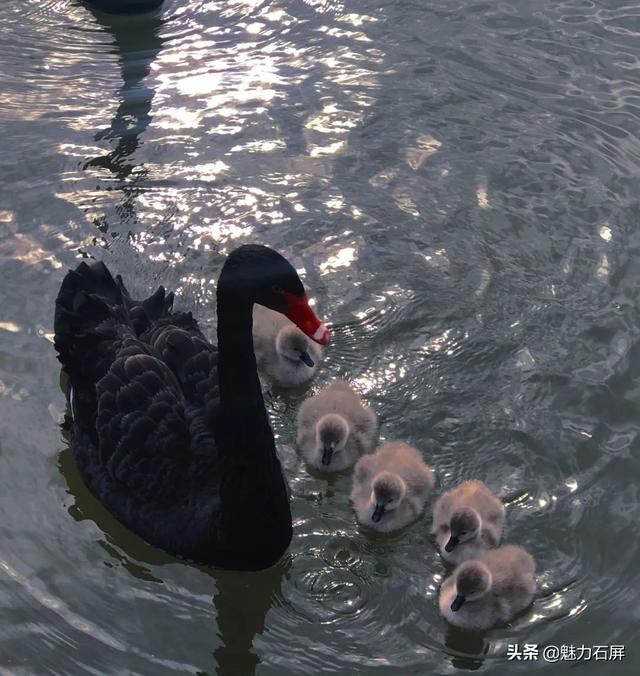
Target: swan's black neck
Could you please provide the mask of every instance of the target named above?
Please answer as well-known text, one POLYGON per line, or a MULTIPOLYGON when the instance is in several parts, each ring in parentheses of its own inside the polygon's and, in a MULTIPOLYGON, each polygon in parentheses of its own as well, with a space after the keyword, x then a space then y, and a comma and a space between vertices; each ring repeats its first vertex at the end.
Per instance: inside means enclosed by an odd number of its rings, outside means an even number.
MULTIPOLYGON (((252 318, 253 304, 249 302, 241 302, 231 299, 226 301, 218 295, 218 324, 219 380, 221 405, 226 415, 220 421, 225 428, 226 421, 234 425, 242 419, 253 424, 255 434, 261 435, 268 431, 271 436, 263 400, 254 351, 252 333, 252 318)), ((236 434, 244 428, 230 430, 236 434)))
POLYGON ((249 295, 234 293, 233 286, 223 270, 218 285, 218 331, 220 407, 216 428, 216 439, 220 462, 221 478, 220 494, 221 536, 228 547, 229 567, 254 569, 273 564, 285 550, 291 540, 291 517, 287 492, 264 402, 257 372, 252 333, 253 300, 249 295))

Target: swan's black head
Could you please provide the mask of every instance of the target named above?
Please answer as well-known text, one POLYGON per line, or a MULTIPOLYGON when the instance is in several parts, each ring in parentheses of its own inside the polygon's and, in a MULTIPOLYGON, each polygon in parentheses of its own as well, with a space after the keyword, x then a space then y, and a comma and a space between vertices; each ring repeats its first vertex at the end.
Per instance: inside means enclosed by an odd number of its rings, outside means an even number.
POLYGON ((308 336, 320 344, 327 344, 329 340, 329 330, 318 318, 309 305, 307 295, 296 271, 284 257, 270 248, 259 245, 244 245, 231 252, 223 268, 219 283, 218 294, 231 304, 235 302, 257 303, 284 314, 292 321, 308 336))

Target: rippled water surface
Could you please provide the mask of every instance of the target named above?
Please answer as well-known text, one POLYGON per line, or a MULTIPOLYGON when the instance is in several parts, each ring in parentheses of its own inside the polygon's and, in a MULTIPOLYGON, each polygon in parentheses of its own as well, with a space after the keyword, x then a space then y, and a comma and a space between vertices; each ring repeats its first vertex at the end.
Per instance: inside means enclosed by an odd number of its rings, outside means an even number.
POLYGON ((640 170, 640 9, 628 0, 431 0, 224 0, 166 0, 160 15, 116 20, 70 0, 4 0, 0 10, 0 674, 315 674, 444 674, 467 668, 499 675, 533 669, 564 674, 569 666, 506 661, 507 644, 627 645, 622 664, 582 663, 581 674, 639 673, 640 544, 639 385, 640 367, 638 181, 640 170), (483 478, 508 503, 506 540, 525 545, 536 556, 541 594, 532 609, 504 628, 478 635, 450 630, 437 612, 437 591, 445 571, 429 539, 429 516, 391 538, 373 535, 356 526, 348 500, 349 475, 327 480, 308 474, 292 446, 294 413, 304 392, 268 391, 267 399, 292 493, 294 540, 280 566, 258 574, 221 573, 183 564, 140 542, 110 517, 82 486, 59 425, 65 407, 52 342, 52 309, 63 272, 83 257, 103 258, 140 295, 162 282, 178 291, 179 305, 197 313, 207 334, 215 333, 214 288, 226 252, 240 243, 258 241, 279 249, 299 268, 321 315, 335 323, 335 339, 314 389, 336 376, 351 378, 382 419, 382 436, 414 443, 437 471, 439 491, 467 477, 483 478))

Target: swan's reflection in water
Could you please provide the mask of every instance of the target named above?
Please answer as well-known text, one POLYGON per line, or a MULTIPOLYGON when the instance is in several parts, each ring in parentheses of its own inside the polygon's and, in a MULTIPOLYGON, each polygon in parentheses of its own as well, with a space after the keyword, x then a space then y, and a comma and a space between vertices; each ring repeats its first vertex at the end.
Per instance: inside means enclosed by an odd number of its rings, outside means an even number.
POLYGON ((135 577, 146 582, 165 583, 158 575, 161 571, 160 566, 177 563, 196 569, 210 578, 217 590, 213 598, 211 623, 212 628, 217 624, 218 640, 213 642, 218 645, 212 653, 217 666, 216 675, 221 676, 235 676, 253 673, 260 660, 253 647, 254 639, 264 632, 267 613, 282 597, 281 591, 282 583, 290 567, 290 560, 288 554, 276 565, 264 571, 252 572, 225 571, 183 562, 148 544, 119 523, 89 491, 80 476, 69 448, 65 448, 59 455, 58 466, 67 483, 69 493, 73 499, 68 511, 77 521, 92 520, 106 537, 100 543, 109 556, 104 563, 109 566, 122 566, 135 577))
POLYGON ((142 190, 140 184, 146 177, 148 172, 143 165, 136 166, 134 154, 141 142, 140 137, 150 124, 152 117, 150 113, 155 90, 143 83, 164 43, 159 34, 164 22, 159 12, 121 15, 103 12, 93 6, 82 3, 91 13, 98 24, 113 37, 114 47, 119 59, 122 81, 122 85, 118 92, 119 105, 108 129, 98 132, 94 137, 96 141, 108 141, 113 147, 107 154, 89 159, 83 168, 109 171, 115 183, 114 188, 122 191, 123 199, 117 215, 123 220, 135 220, 134 199, 142 190))
POLYGON ((451 664, 454 668, 458 669, 474 671, 478 670, 483 666, 484 656, 488 653, 489 647, 489 643, 486 639, 486 632, 480 632, 468 631, 449 626, 445 636, 445 644, 451 658, 451 664))
POLYGON ((218 591, 215 601, 219 636, 222 642, 214 653, 219 676, 235 676, 239 674, 252 674, 261 660, 253 647, 254 638, 264 632, 266 614, 281 596, 282 583, 290 567, 290 561, 288 553, 278 564, 264 571, 249 573, 241 573, 229 571, 218 571, 211 573, 215 578, 218 591))

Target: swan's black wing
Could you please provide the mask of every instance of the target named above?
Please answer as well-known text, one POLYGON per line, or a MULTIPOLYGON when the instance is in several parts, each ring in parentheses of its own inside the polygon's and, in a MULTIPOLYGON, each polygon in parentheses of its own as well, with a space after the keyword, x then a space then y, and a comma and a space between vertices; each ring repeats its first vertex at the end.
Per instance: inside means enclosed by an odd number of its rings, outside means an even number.
POLYGON ((113 514, 144 539, 171 552, 191 559, 201 559, 205 547, 210 548, 215 541, 219 483, 213 437, 204 431, 200 412, 186 402, 176 377, 162 360, 144 351, 145 346, 134 340, 126 342, 108 372, 97 384, 97 456, 85 470, 86 480, 113 514))
POLYGON ((217 362, 217 349, 205 339, 191 313, 172 312, 173 294, 166 294, 163 286, 144 301, 135 301, 130 297, 120 277, 113 278, 102 262, 87 264, 83 262, 65 277, 56 302, 55 329, 55 345, 62 363, 76 393, 80 417, 90 427, 95 428, 96 405, 95 386, 106 374, 126 344, 129 356, 134 343, 133 353, 145 353, 162 361, 174 376, 173 385, 178 387, 188 407, 200 407, 212 434, 218 399, 217 362))
POLYGON ((150 298, 140 302, 131 299, 119 277, 114 280, 103 263, 81 264, 64 279, 56 305, 55 344, 71 383, 73 415, 72 450, 80 472, 91 490, 119 520, 150 542, 178 554, 197 559, 201 540, 206 537, 210 546, 213 535, 211 517, 217 511, 218 483, 213 427, 217 405, 217 351, 204 338, 190 314, 170 312, 172 297, 161 288, 150 298))
POLYGON ((111 480, 128 489, 134 497, 145 502, 164 502, 166 493, 172 497, 191 456, 191 438, 185 412, 185 404, 175 377, 161 360, 148 354, 140 353, 129 356, 118 356, 107 373, 97 384, 97 429, 99 458, 111 480))
POLYGON ((159 320, 141 337, 145 343, 149 344, 171 370, 178 382, 182 393, 187 402, 201 411, 203 422, 210 433, 214 433, 216 416, 219 400, 219 389, 217 373, 218 365, 218 353, 216 348, 209 343, 200 332, 190 313, 177 313, 159 320))

